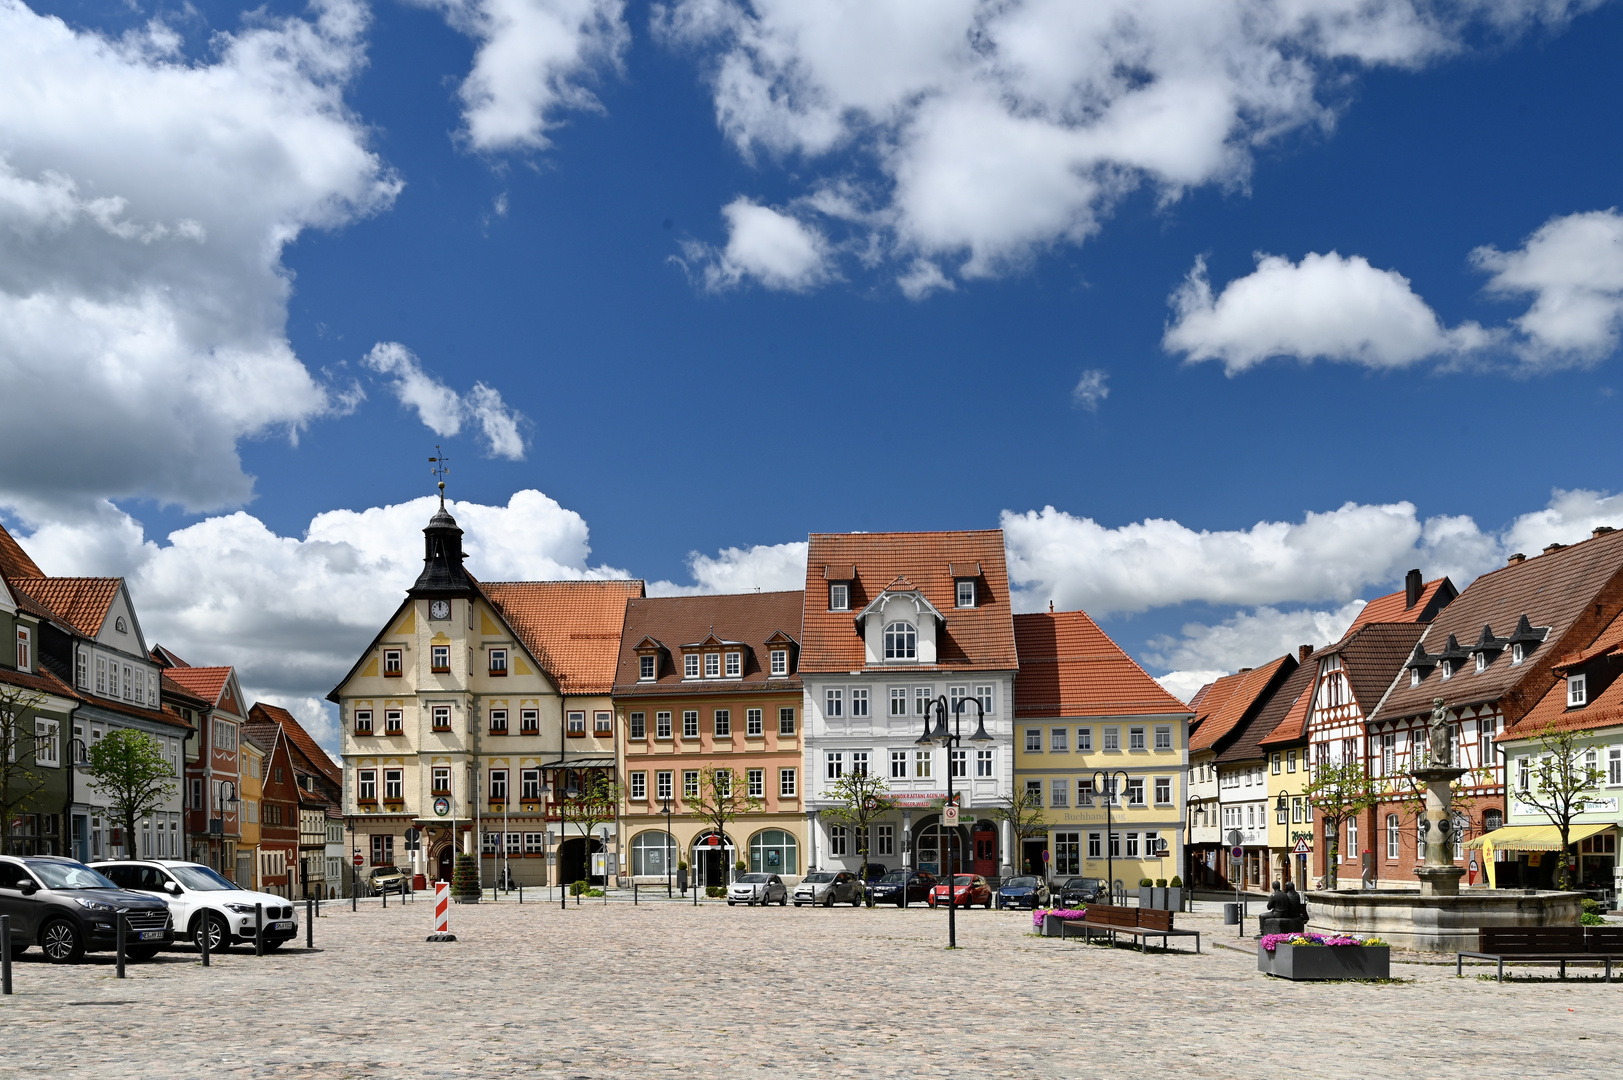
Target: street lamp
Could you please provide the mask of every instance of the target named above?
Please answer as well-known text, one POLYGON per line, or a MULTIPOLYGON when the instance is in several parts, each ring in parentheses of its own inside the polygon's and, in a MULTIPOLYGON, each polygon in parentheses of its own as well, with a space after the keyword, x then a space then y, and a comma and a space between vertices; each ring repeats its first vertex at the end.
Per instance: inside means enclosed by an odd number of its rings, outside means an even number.
POLYGON ((1185 845, 1186 861, 1185 875, 1188 880, 1191 898, 1193 894, 1195 861, 1193 832, 1196 827, 1196 818, 1199 817, 1201 825, 1205 825, 1204 799, 1197 795, 1190 795, 1186 802, 1189 815, 1189 827, 1185 845))
POLYGON ((610 826, 604 824, 601 828, 600 833, 602 848, 603 863, 604 867, 602 887, 604 906, 607 902, 607 894, 609 879, 609 842, 611 834, 610 826))
MULTIPOLYGON (((72 812, 74 801, 74 782, 77 771, 89 771, 88 749, 83 739, 71 738, 67 746, 69 757, 67 801, 64 816, 67 820, 70 842, 74 840, 73 831, 74 816, 72 812)), ((89 862, 90 851, 86 850, 81 861, 89 862)), ((79 851, 75 848, 75 857, 79 856, 79 851)))
MULTIPOLYGON (((986 731, 984 724, 984 710, 979 698, 960 698, 952 707, 955 722, 954 729, 949 730, 947 722, 948 699, 942 694, 933 702, 937 719, 934 731, 930 731, 928 710, 925 716, 925 731, 915 743, 921 746, 938 745, 948 750, 947 773, 947 794, 943 814, 944 819, 949 810, 956 811, 953 789, 954 763, 952 758, 953 750, 965 741, 961 730, 963 706, 967 703, 975 704, 978 716, 977 728, 967 741, 979 745, 991 744, 995 739, 986 731)), ((956 900, 954 867, 952 860, 952 841, 959 839, 955 827, 948 843, 949 948, 956 948, 956 900)))
POLYGON ((671 829, 672 801, 672 796, 668 794, 663 797, 663 804, 662 813, 667 817, 667 844, 664 854, 664 860, 667 866, 667 894, 669 899, 673 897, 672 884, 672 863, 675 850, 674 839, 671 829))
POLYGON ((1118 793, 1117 777, 1122 778, 1123 782, 1119 787, 1124 788, 1131 775, 1124 769, 1111 770, 1100 770, 1095 772, 1092 781, 1095 793, 1103 793, 1107 819, 1105 846, 1107 861, 1107 888, 1113 904, 1115 893, 1115 883, 1113 875, 1113 855, 1115 842, 1112 825, 1113 817, 1112 812, 1118 793))

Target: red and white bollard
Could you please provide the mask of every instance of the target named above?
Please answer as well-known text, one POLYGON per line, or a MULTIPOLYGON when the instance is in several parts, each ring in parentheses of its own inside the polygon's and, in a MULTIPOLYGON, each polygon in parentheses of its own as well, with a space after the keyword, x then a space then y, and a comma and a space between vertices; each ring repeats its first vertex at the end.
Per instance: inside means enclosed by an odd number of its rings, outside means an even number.
POLYGON ((450 886, 448 882, 440 881, 435 883, 434 924, 435 932, 429 935, 426 940, 430 942, 448 942, 457 940, 456 936, 448 931, 450 895, 450 886))

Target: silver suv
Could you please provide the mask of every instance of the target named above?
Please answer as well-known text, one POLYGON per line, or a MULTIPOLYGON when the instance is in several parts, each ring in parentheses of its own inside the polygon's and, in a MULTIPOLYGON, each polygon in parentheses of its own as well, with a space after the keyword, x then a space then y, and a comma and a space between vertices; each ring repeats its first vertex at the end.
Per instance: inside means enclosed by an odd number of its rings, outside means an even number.
POLYGON ((794 888, 793 902, 796 907, 809 904, 830 907, 837 903, 848 903, 859 907, 863 900, 863 890, 856 875, 848 871, 817 871, 809 874, 794 888))

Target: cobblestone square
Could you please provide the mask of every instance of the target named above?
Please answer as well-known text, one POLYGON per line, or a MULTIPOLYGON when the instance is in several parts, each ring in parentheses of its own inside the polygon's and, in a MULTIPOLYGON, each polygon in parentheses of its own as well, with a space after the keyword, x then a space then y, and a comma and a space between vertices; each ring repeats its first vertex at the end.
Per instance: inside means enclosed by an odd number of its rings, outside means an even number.
POLYGON ((15 965, 16 995, 0 999, 0 1077, 694 1077, 775 1076, 1200 1077, 1455 1077, 1615 1075, 1623 985, 1535 980, 1498 985, 1434 964, 1395 962, 1392 984, 1290 984, 1257 974, 1254 954, 1212 915, 1179 917, 1205 934, 1202 953, 1149 954, 1034 937, 1028 913, 959 912, 959 951, 946 952, 946 914, 929 910, 693 907, 677 903, 490 904, 452 907, 453 944, 427 944, 431 906, 421 900, 409 906, 327 907, 315 928, 316 952, 295 948, 259 959, 239 948, 202 969, 194 952, 176 949, 116 980, 110 956, 65 969, 44 964, 35 948, 15 965))

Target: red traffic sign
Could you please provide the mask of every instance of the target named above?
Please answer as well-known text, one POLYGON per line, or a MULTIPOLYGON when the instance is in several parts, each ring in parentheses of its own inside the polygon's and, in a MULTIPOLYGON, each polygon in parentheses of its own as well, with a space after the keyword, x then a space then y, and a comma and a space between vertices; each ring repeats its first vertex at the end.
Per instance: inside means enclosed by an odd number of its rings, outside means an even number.
POLYGON ((1239 846, 1233 847, 1231 852, 1232 858, 1238 860, 1243 858, 1244 853, 1244 849, 1239 846))
POLYGON ((360 854, 355 854, 352 859, 354 866, 359 867, 363 865, 363 856, 360 854))
POLYGON ((1046 862, 1050 861, 1050 853, 1045 849, 1042 853, 1042 861, 1046 862))
POLYGON ((1294 853, 1299 854, 1308 854, 1310 850, 1307 840, 1304 838, 1299 838, 1296 843, 1294 849, 1294 853))

